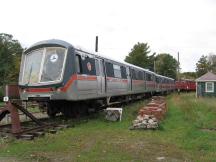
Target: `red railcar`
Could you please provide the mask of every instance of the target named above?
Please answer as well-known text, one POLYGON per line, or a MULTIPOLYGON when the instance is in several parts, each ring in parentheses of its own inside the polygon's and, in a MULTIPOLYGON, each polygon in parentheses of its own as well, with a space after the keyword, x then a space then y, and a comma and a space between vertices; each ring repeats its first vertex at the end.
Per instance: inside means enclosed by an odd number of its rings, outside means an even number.
POLYGON ((179 81, 176 81, 176 89, 178 89, 182 91, 195 91, 196 89, 196 82, 193 80, 187 79, 183 79, 179 81))

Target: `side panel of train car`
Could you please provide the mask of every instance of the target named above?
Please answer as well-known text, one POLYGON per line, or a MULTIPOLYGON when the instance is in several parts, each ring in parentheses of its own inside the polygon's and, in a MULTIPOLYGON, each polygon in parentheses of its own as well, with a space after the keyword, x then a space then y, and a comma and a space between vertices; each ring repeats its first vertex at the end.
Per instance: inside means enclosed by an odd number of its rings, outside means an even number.
POLYGON ((176 89, 178 89, 184 91, 195 91, 196 89, 196 85, 195 81, 191 80, 179 80, 181 81, 176 81, 175 85, 176 83, 176 89))

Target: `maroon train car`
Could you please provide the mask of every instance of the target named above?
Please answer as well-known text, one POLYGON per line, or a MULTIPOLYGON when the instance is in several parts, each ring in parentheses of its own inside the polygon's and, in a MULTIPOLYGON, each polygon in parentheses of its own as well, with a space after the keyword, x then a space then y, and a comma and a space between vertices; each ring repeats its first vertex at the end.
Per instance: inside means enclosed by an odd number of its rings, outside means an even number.
POLYGON ((186 79, 182 79, 178 81, 176 81, 176 89, 178 90, 179 89, 181 91, 195 91, 196 89, 196 82, 194 80, 186 79))

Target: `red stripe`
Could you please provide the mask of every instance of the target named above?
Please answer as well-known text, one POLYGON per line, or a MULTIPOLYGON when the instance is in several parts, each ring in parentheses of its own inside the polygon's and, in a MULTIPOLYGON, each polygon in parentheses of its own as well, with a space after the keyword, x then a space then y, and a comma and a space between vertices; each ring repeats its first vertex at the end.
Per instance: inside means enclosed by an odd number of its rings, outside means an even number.
POLYGON ((128 83, 128 81, 129 80, 125 79, 121 81, 124 83, 128 83))
POLYGON ((43 92, 41 93, 45 92, 48 92, 53 91, 52 88, 30 88, 25 91, 30 92, 43 92))
POLYGON ((133 83, 144 83, 146 81, 142 80, 133 80, 133 83))

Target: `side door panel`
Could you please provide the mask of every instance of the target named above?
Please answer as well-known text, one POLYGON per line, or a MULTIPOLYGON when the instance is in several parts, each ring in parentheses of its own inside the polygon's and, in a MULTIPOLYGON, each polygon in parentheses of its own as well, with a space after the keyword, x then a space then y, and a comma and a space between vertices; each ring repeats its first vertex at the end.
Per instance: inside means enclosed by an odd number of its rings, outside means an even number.
POLYGON ((127 91, 132 91, 132 84, 130 83, 132 83, 130 71, 129 67, 126 67, 127 79, 128 80, 127 83, 128 83, 127 86, 128 86, 127 91))
POLYGON ((97 65, 95 66, 99 67, 97 69, 97 74, 98 88, 98 95, 101 96, 99 95, 104 95, 105 93, 105 81, 104 66, 104 60, 102 59, 96 59, 96 63, 97 65))

